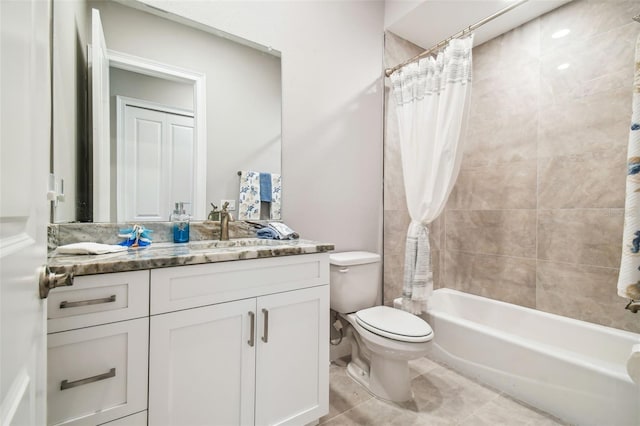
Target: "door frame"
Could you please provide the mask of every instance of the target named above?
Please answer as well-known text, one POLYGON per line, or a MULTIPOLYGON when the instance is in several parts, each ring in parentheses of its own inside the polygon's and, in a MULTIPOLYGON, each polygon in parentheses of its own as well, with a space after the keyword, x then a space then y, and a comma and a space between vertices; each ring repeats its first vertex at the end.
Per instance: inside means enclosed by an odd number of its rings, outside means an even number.
POLYGON ((194 119, 195 145, 197 154, 194 165, 197 171, 194 181, 194 194, 192 216, 197 219, 204 219, 206 215, 206 174, 207 152, 206 123, 206 74, 186 69, 140 57, 108 49, 107 54, 109 61, 109 66, 146 75, 176 82, 192 84, 194 91, 194 109, 193 113, 194 119))
MULTIPOLYGON (((116 208, 116 221, 120 222, 120 218, 124 216, 124 206, 121 202, 119 194, 124 194, 126 190, 124 185, 123 170, 118 166, 124 163, 125 127, 125 121, 126 107, 129 106, 189 117, 194 118, 194 126, 195 124, 195 116, 193 111, 135 98, 117 95, 116 100, 116 173, 117 180, 116 208)), ((198 138, 194 138, 194 156, 193 161, 194 167, 192 179, 192 183, 194 190, 194 199, 190 201, 192 205, 193 212, 195 212, 196 197, 196 187, 201 183, 206 182, 206 170, 199 166, 199 161, 200 153, 204 152, 206 157, 206 141, 199 140, 198 138), (204 146, 197 145, 204 142, 204 146)))

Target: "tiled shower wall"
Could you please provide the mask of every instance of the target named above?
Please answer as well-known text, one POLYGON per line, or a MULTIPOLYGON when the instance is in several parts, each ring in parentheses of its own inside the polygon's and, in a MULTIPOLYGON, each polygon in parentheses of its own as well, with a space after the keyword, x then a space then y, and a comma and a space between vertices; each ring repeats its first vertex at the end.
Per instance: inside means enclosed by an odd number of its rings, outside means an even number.
MULTIPOLYGON (((623 309, 625 301, 615 294, 621 246, 626 168, 626 149, 630 120, 635 41, 640 33, 640 25, 630 19, 640 11, 637 2, 576 0, 474 49, 474 78, 471 101, 471 113, 461 171, 444 213, 431 227, 435 287, 447 287, 553 313, 640 333, 640 318, 623 309), (550 35, 563 28, 571 30, 568 36, 554 40, 550 35)), ((394 105, 387 86, 385 150, 384 300, 388 303, 401 294, 404 239, 409 219, 406 211, 394 105)), ((386 62, 392 66, 420 51, 394 34, 386 33, 386 62)))

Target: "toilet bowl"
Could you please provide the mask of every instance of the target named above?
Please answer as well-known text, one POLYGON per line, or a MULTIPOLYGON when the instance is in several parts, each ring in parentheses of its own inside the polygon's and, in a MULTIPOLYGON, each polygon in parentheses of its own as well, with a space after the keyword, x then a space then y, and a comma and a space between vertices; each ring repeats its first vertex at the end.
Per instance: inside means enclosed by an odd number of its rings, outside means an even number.
POLYGON ((412 399, 411 384, 408 361, 422 357, 427 354, 429 343, 433 337, 433 331, 427 322, 416 316, 400 310, 384 306, 375 306, 380 282, 380 255, 364 252, 333 253, 330 257, 331 267, 330 287, 331 291, 331 306, 346 322, 345 334, 351 339, 351 360, 347 367, 348 375, 365 387, 374 395, 380 398, 397 402, 412 399))

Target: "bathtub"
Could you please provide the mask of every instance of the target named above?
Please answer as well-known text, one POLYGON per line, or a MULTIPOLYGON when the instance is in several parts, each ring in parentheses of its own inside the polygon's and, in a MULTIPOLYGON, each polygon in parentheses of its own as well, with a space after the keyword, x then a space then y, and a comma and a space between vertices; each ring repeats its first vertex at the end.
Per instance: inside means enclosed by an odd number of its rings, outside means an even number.
POLYGON ((640 386, 632 382, 626 371, 626 361, 633 345, 640 342, 640 335, 510 304, 449 289, 439 289, 434 292, 425 318, 433 328, 435 336, 430 349, 430 356, 463 373, 572 424, 602 426, 623 426, 640 425, 640 386))

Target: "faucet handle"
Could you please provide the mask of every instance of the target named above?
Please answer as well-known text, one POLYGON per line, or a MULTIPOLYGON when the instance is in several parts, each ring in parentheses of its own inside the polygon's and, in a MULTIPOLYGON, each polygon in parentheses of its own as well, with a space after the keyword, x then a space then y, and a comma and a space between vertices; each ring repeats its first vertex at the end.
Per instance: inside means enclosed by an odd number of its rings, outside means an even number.
POLYGON ((222 206, 221 211, 227 212, 227 209, 229 205, 229 202, 227 201, 226 200, 222 206))

